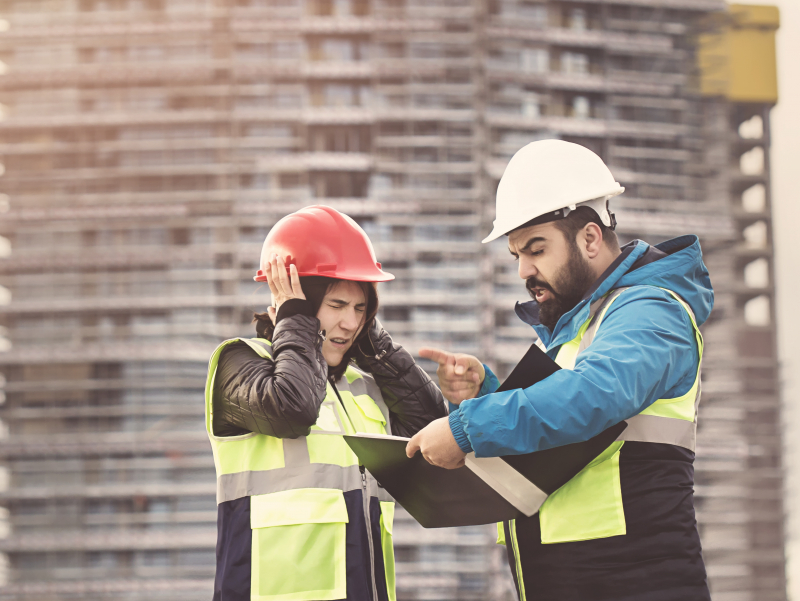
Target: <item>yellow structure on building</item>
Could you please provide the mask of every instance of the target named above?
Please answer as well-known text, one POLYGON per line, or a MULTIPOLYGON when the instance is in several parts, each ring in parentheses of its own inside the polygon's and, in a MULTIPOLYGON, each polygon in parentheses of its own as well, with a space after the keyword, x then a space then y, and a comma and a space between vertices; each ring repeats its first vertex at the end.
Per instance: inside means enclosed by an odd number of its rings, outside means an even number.
POLYGON ((701 35, 699 61, 701 76, 700 88, 703 96, 723 96, 733 102, 761 103, 776 104, 778 97, 775 40, 775 35, 780 23, 778 7, 733 4, 723 16, 715 15, 714 32, 701 35))

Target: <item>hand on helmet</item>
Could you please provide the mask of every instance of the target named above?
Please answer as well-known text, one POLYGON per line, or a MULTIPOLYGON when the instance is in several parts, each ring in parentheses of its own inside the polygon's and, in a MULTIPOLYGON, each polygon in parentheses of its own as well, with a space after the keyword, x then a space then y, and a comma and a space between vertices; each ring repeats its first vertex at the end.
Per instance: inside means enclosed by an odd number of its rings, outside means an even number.
POLYGON ((284 302, 291 299, 305 299, 300 282, 298 271, 294 264, 290 264, 290 275, 287 271, 284 258, 274 254, 264 272, 272 295, 273 305, 268 309, 268 313, 273 323, 276 324, 277 311, 284 302))

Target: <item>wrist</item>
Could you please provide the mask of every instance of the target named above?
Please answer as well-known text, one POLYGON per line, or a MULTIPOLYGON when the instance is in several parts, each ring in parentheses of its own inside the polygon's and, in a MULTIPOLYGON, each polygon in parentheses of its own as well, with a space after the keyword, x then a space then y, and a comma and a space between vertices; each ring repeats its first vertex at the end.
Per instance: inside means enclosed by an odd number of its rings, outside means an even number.
POLYGON ((310 302, 306 299, 293 298, 285 301, 277 308, 276 317, 276 324, 283 319, 296 315, 303 315, 311 317, 315 317, 314 312, 310 302))
POLYGON ((484 396, 495 392, 499 386, 499 380, 489 367, 483 364, 485 376, 476 395, 478 397, 484 396))
POLYGON ((460 418, 460 410, 452 411, 448 418, 451 432, 459 447, 464 453, 469 453, 473 451, 472 447, 460 418))

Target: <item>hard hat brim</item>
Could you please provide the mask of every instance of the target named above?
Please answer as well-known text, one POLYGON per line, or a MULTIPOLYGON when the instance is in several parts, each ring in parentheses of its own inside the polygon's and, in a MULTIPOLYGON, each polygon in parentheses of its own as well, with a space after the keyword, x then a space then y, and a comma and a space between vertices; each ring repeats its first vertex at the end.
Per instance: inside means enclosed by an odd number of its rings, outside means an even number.
MULTIPOLYGON (((481 241, 484 244, 495 240, 506 234, 507 234, 528 222, 547 213, 541 213, 537 214, 523 215, 505 223, 498 224, 496 219, 493 229, 489 235, 481 241)), ((600 194, 593 198, 589 198, 573 203, 579 205, 592 200, 603 197, 607 200, 624 192, 625 188, 616 183, 616 187, 603 194, 600 194)), ((555 207, 553 211, 559 210, 566 207, 555 207)))
MULTIPOLYGON (((332 271, 304 271, 298 272, 298 277, 315 276, 321 276, 344 281, 369 282, 374 282, 374 283, 390 281, 396 279, 393 274, 380 270, 376 270, 376 273, 352 274, 352 273, 343 274, 332 271)), ((252 279, 257 282, 266 282, 267 278, 263 274, 262 270, 258 270, 257 274, 252 279)))

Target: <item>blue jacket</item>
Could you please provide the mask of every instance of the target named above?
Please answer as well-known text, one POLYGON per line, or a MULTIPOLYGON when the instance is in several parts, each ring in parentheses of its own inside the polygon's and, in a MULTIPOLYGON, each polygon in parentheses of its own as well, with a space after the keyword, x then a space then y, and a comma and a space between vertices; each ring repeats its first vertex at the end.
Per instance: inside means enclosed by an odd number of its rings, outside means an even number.
POLYGON ((652 247, 639 239, 628 244, 578 305, 561 317, 552 332, 538 321, 538 304, 534 301, 516 304, 516 313, 525 322, 532 326, 547 349, 547 354, 554 360, 561 345, 574 339, 579 329, 589 316, 590 304, 614 288, 634 286, 611 305, 591 345, 577 356, 574 370, 562 370, 526 389, 494 393, 499 384, 495 375, 489 369, 478 396, 451 407, 450 424, 454 437, 463 451, 485 457, 522 454, 587 440, 611 426, 639 413, 660 398, 676 398, 688 392, 696 377, 699 359, 697 344, 689 316, 677 301, 661 287, 674 291, 690 305, 699 325, 706 321, 712 309, 714 296, 697 237, 689 234, 652 247))

